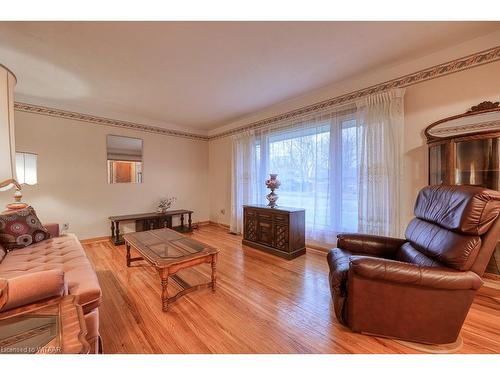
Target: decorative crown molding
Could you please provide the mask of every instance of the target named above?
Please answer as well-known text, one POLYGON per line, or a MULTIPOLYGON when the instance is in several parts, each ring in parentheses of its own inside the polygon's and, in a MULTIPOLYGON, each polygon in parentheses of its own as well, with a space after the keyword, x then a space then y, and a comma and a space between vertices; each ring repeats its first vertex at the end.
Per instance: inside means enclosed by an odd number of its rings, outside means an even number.
POLYGON ((460 58, 391 80, 317 103, 251 123, 210 136, 206 136, 193 133, 137 123, 106 118, 97 116, 30 104, 15 102, 14 110, 74 120, 107 126, 111 126, 170 136, 206 141, 225 137, 245 131, 264 127, 272 123, 296 117, 316 111, 351 102, 361 97, 395 88, 402 88, 447 75, 500 60, 500 45, 490 49, 460 58))
POLYGON ((197 134, 154 126, 131 122, 106 118, 92 115, 79 113, 47 107, 23 103, 15 102, 14 107, 15 110, 24 112, 33 113, 55 117, 74 120, 96 124, 100 125, 117 127, 141 131, 163 135, 180 137, 198 140, 208 141, 210 137, 197 134))
POLYGON ((221 138, 236 134, 245 131, 258 129, 272 123, 296 117, 312 112, 347 103, 368 95, 395 88, 402 88, 447 75, 496 61, 500 59, 500 46, 499 46, 438 65, 410 74, 359 90, 333 98, 291 111, 247 124, 243 126, 216 134, 210 137, 210 140, 221 138))
POLYGON ((475 106, 472 106, 471 109, 466 112, 467 113, 480 112, 478 111, 490 110, 494 109, 499 108, 500 104, 500 102, 499 102, 484 101, 479 104, 475 106))

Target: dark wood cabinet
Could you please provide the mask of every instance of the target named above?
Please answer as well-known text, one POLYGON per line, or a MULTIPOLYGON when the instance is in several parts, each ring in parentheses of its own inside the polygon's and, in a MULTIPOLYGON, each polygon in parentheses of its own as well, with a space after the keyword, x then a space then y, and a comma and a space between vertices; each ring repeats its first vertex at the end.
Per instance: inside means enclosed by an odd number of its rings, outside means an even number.
MULTIPOLYGON (((442 184, 472 185, 481 186, 495 190, 500 190, 500 102, 482 102, 465 113, 445 118, 430 125, 424 130, 429 148, 428 152, 429 168, 429 185, 442 184)), ((500 275, 500 242, 493 254, 486 272, 500 275)))
POLYGON ((262 250, 287 259, 292 259, 305 253, 305 210, 301 209, 281 207, 271 208, 264 205, 243 206, 244 214, 244 219, 243 244, 252 247, 262 250))

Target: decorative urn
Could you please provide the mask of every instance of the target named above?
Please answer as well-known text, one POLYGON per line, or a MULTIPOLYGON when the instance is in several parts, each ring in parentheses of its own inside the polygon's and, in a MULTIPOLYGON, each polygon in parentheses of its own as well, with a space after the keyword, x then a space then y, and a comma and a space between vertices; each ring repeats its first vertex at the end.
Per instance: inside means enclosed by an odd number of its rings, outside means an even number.
POLYGON ((268 207, 272 208, 276 207, 276 201, 278 200, 278 196, 274 191, 280 187, 281 183, 277 178, 278 174, 270 174, 270 178, 265 181, 266 187, 270 189, 271 191, 272 192, 267 195, 266 196, 267 200, 269 201, 267 205, 268 207))

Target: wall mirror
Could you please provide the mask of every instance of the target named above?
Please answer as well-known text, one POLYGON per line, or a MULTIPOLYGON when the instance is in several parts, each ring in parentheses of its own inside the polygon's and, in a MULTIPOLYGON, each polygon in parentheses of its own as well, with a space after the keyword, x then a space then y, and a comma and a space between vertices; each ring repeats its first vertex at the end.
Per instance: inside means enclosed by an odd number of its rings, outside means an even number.
POLYGON ((143 141, 142 139, 113 135, 107 135, 107 157, 108 179, 108 183, 142 183, 143 177, 143 141))

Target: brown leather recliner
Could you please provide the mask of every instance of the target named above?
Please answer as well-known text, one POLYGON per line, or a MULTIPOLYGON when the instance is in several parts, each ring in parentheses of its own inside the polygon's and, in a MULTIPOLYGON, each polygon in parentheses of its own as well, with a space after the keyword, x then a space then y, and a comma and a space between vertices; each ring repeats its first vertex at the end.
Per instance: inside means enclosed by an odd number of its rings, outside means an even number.
POLYGON ((338 234, 337 248, 330 250, 327 257, 330 268, 330 284, 336 316, 341 323, 356 332, 431 344, 453 343, 457 338, 477 290, 481 287, 482 281, 480 277, 484 272, 500 237, 500 192, 479 187, 438 185, 425 187, 419 192, 414 211, 415 217, 408 225, 405 235, 406 239, 399 239, 359 234, 338 234))

